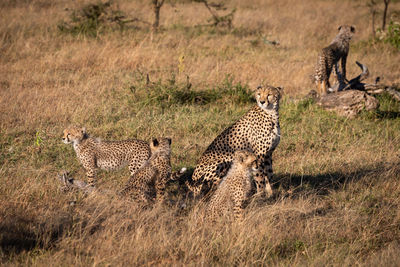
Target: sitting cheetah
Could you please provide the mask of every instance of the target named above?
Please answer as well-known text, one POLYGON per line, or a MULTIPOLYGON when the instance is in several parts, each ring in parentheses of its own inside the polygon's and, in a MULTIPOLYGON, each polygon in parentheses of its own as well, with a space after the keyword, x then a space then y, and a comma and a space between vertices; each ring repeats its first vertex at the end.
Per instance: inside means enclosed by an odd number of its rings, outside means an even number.
POLYGON ((170 161, 171 147, 171 139, 167 138, 162 138, 160 139, 154 139, 150 144, 151 152, 151 156, 147 162, 133 175, 131 176, 124 189, 119 193, 122 195, 130 195, 135 200, 148 205, 154 198, 154 187, 156 192, 156 199, 163 202, 166 184, 171 177, 171 165, 170 161))
POLYGON ((271 194, 269 181, 271 180, 273 174, 272 167, 272 153, 280 142, 279 109, 279 101, 281 97, 281 89, 266 85, 258 87, 255 93, 257 104, 240 119, 217 136, 205 151, 201 157, 198 164, 195 169, 191 180, 187 180, 186 184, 195 196, 199 196, 200 192, 209 190, 213 183, 218 183, 222 177, 226 174, 230 166, 235 151, 242 150, 248 150, 253 152, 257 158, 257 164, 262 177, 257 181, 257 189, 258 193, 266 192, 270 196, 271 194))
POLYGON ((350 41, 352 37, 355 32, 354 26, 344 25, 338 28, 339 32, 330 45, 322 49, 321 53, 319 54, 317 64, 315 68, 315 83, 317 87, 317 91, 320 96, 326 94, 330 87, 329 79, 333 66, 338 81, 342 82, 346 81, 346 62, 349 50, 350 41), (339 72, 338 63, 341 59, 341 65, 342 73, 339 72))
POLYGON ((67 144, 73 144, 73 146, 78 158, 85 169, 88 179, 88 183, 91 187, 95 185, 96 168, 99 168, 109 170, 119 168, 127 165, 132 176, 150 157, 151 153, 149 145, 147 142, 140 140, 108 141, 102 141, 98 139, 90 137, 86 132, 86 128, 70 127, 64 130, 63 142, 67 144))
POLYGON ((206 214, 207 218, 212 220, 225 215, 228 212, 233 210, 235 219, 241 220, 243 216, 243 211, 246 200, 249 198, 252 191, 253 177, 262 177, 255 175, 258 173, 256 156, 251 152, 244 150, 240 150, 235 152, 233 156, 232 165, 227 174, 222 180, 215 192, 213 194, 206 208, 206 214))

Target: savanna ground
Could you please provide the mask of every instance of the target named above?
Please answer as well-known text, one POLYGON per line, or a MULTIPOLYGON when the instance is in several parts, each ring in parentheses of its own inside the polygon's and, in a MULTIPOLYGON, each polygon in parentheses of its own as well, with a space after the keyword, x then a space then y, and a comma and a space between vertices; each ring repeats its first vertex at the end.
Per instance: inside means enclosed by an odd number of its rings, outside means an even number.
MULTIPOLYGON (((152 35, 147 24, 138 22, 124 31, 105 29, 94 38, 59 32, 60 20, 68 21, 71 10, 80 10, 88 1, 2 0, 0 4, 0 260, 2 265, 230 265, 335 265, 398 266, 400 262, 400 169, 399 160, 400 126, 399 105, 386 96, 380 97, 381 106, 378 112, 364 112, 356 119, 345 119, 323 110, 303 98, 313 87, 310 79, 318 51, 332 40, 340 24, 351 24, 357 28, 348 59, 348 76, 353 77, 360 72, 354 62, 358 60, 368 66, 373 77, 381 76, 386 84, 400 83, 400 52, 387 43, 371 40, 368 1, 293 1, 226 1, 227 11, 236 8, 232 30, 195 26, 206 23, 210 16, 203 4, 179 1, 173 5, 167 3, 161 8, 161 31, 152 35), (274 181, 275 197, 266 201, 254 201, 247 210, 244 222, 240 224, 223 221, 212 226, 203 222, 202 207, 191 203, 184 209, 176 202, 146 210, 133 209, 131 203, 106 194, 85 196, 78 193, 60 193, 56 176, 63 169, 70 170, 76 178, 84 178, 84 172, 77 160, 72 147, 61 143, 62 129, 71 124, 86 126, 89 133, 104 139, 140 138, 146 140, 159 136, 170 136, 173 141, 173 169, 185 166, 193 170, 200 155, 217 134, 247 111, 253 103, 250 91, 263 82, 286 88, 281 104, 282 141, 274 154, 274 181), (278 46, 269 44, 271 40, 280 41, 278 46), (148 73, 151 82, 145 82, 148 73), (192 86, 187 86, 187 76, 192 86)), ((150 2, 120 0, 116 7, 128 15, 146 21, 153 20, 150 2)), ((119 190, 128 178, 127 169, 112 173, 100 172, 98 179, 99 187, 110 190, 119 190)), ((169 195, 172 200, 184 199, 179 184, 170 184, 169 195)), ((390 13, 400 9, 399 3, 390 4, 390 13)))

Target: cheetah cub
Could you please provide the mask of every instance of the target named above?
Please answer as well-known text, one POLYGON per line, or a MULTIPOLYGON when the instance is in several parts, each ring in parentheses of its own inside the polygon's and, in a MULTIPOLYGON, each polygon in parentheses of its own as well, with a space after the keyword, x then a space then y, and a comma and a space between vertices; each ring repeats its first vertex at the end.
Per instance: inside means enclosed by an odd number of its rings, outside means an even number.
POLYGON ((132 176, 150 157, 151 153, 149 145, 147 142, 140 140, 108 141, 101 141, 100 139, 89 137, 85 128, 70 127, 64 130, 64 134, 62 139, 65 144, 73 144, 74 149, 79 160, 85 169, 88 180, 88 184, 91 186, 95 186, 96 170, 98 168, 108 170, 117 169, 127 165, 132 176))
POLYGON ((330 45, 322 49, 321 53, 319 54, 317 63, 315 69, 315 83, 317 87, 317 91, 320 96, 326 94, 331 86, 330 87, 329 78, 333 68, 334 67, 335 74, 338 81, 342 82, 346 81, 346 62, 349 50, 350 41, 353 36, 355 32, 355 26, 343 25, 338 28, 339 32, 330 45), (339 72, 339 68, 338 65, 340 59, 341 61, 341 65, 342 73, 339 72))
MULTIPOLYGON (((233 210, 235 219, 242 221, 245 202, 249 199, 250 195, 253 190, 253 180, 260 176, 254 175, 259 172, 257 165, 257 159, 254 154, 246 150, 239 150, 234 153, 233 158, 232 165, 227 174, 222 180, 215 192, 213 194, 206 208, 206 216, 209 220, 213 220, 233 210)), ((270 185, 268 190, 271 190, 270 185)))
POLYGON ((170 161, 171 147, 171 139, 167 138, 163 138, 159 139, 153 139, 150 144, 151 152, 151 156, 147 162, 133 175, 131 176, 124 189, 120 193, 120 195, 130 195, 134 200, 143 204, 150 204, 155 198, 159 201, 163 201, 164 199, 165 188, 166 184, 171 177, 171 165, 170 161))

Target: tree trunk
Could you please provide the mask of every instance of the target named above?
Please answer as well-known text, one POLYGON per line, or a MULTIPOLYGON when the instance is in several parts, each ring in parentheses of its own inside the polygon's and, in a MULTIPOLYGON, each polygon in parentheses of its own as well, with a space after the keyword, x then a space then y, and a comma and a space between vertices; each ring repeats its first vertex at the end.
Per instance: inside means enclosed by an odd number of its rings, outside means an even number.
POLYGON ((153 3, 154 17, 154 22, 152 26, 152 30, 153 32, 157 32, 159 28, 160 12, 160 10, 164 2, 164 0, 158 1, 160 0, 153 0, 152 3, 153 3))
POLYGON ((384 8, 383 16, 382 27, 382 31, 386 30, 385 29, 386 23, 387 12, 389 3, 390 3, 390 0, 383 0, 384 2, 385 7, 384 8))

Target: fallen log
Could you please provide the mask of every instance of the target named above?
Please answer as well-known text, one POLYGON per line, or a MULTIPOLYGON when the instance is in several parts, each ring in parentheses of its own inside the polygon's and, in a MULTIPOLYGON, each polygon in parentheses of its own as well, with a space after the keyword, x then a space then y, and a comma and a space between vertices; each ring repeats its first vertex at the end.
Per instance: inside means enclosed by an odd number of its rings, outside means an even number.
MULTIPOLYGON (((340 79, 330 88, 328 90, 328 94, 319 97, 315 97, 317 105, 318 105, 327 110, 331 111, 335 111, 338 115, 345 116, 350 118, 354 117, 363 110, 373 110, 379 108, 379 101, 372 95, 387 93, 395 100, 400 101, 400 92, 396 90, 394 86, 390 86, 379 84, 380 77, 375 78, 375 83, 367 83, 361 82, 369 76, 369 71, 366 65, 356 62, 356 63, 362 70, 361 74, 349 81, 345 81, 340 79)), ((314 93, 310 93, 311 96, 316 94, 314 93)))
POLYGON ((317 104, 326 110, 331 111, 335 111, 339 115, 351 118, 355 117, 357 114, 363 110, 373 110, 379 108, 379 101, 375 97, 371 96, 364 92, 356 90, 345 90, 347 91, 342 91, 325 95, 318 99, 317 104))

